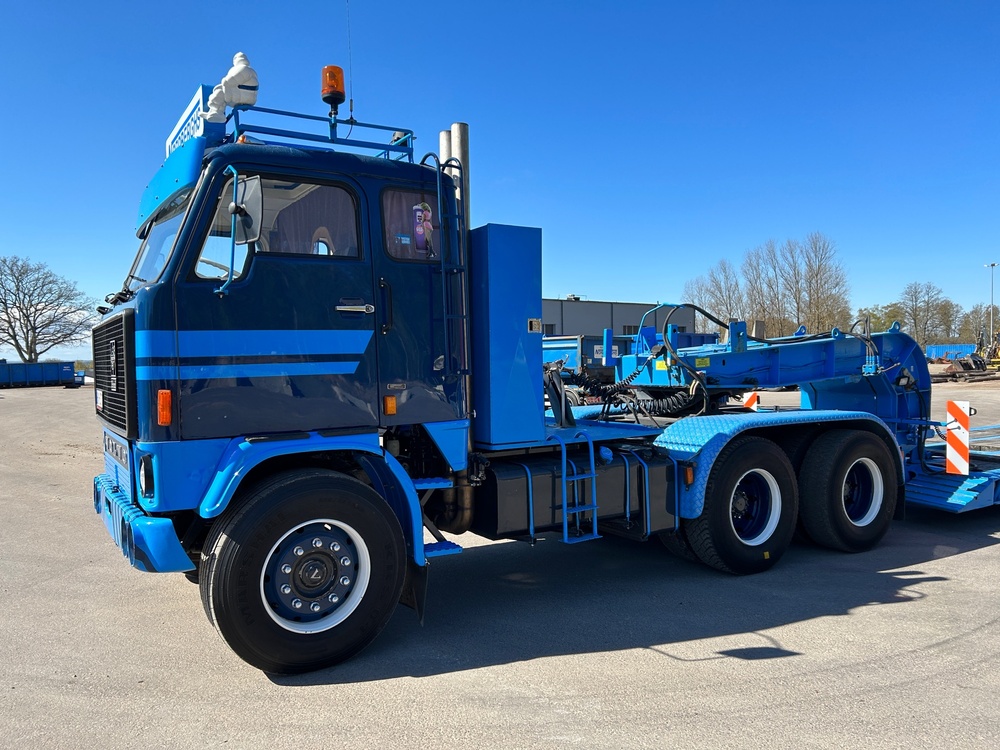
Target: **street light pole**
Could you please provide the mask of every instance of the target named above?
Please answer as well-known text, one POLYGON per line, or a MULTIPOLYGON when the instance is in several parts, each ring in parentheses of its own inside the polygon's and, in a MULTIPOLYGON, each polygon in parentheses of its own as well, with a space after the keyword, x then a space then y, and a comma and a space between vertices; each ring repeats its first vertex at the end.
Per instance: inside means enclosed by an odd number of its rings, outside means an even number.
POLYGON ((994 322, 993 318, 994 300, 994 271, 998 263, 995 262, 987 264, 983 266, 991 269, 991 286, 990 309, 990 336, 987 346, 992 348, 994 340, 994 322))

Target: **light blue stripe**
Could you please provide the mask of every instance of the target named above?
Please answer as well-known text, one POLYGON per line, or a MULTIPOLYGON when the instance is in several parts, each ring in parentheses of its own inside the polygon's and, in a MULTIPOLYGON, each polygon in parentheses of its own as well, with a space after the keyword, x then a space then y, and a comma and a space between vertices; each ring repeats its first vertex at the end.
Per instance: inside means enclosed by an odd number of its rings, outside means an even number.
POLYGON ((136 357, 140 359, 154 357, 176 357, 176 333, 172 331, 146 330, 136 332, 136 357))
MULTIPOLYGON (((338 362, 279 363, 190 366, 179 367, 179 376, 181 380, 257 377, 299 376, 312 375, 353 375, 359 364, 358 360, 338 362)), ((167 380, 175 380, 178 376, 177 368, 160 366, 136 367, 136 376, 138 381, 167 380)))
POLYGON ((151 357, 211 357, 289 355, 360 354, 366 350, 373 334, 373 330, 230 330, 202 331, 184 330, 179 332, 147 330, 136 332, 136 356, 140 358, 151 357), (179 341, 179 353, 175 346, 175 335, 179 341))

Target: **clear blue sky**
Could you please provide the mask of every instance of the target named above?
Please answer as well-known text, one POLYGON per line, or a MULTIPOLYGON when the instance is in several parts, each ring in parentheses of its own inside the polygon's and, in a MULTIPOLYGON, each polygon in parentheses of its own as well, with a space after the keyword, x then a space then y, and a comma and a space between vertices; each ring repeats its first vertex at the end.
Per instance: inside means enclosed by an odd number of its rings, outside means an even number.
POLYGON ((819 231, 832 238, 850 274, 853 307, 891 302, 909 281, 932 281, 964 308, 990 299, 990 272, 983 264, 1000 260, 1000 95, 1000 2, 773 1, 533 2, 350 2, 351 48, 349 57, 346 2, 226 3, 47 2, 9 3, 0 26, 0 79, 4 102, 0 126, 0 201, 5 222, 0 252, 43 261, 97 299, 119 288, 138 244, 133 229, 140 193, 162 160, 164 139, 199 84, 219 82, 236 51, 245 51, 261 80, 260 105, 325 114, 318 93, 321 66, 340 63, 350 75, 357 119, 413 128, 419 153, 437 149, 437 132, 458 119, 470 123, 473 226, 495 221, 543 228, 545 295, 633 301, 680 301, 684 283, 724 257, 739 262, 747 248, 819 231))

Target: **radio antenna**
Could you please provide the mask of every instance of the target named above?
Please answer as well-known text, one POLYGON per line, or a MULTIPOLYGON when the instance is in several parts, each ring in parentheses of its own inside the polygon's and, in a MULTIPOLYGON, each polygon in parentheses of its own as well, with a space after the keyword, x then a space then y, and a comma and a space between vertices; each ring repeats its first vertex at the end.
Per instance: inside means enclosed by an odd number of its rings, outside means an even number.
POLYGON ((352 42, 350 16, 350 0, 345 0, 347 16, 348 44, 349 50, 349 67, 348 71, 349 99, 349 106, 350 120, 354 121, 353 112, 353 65, 352 42))

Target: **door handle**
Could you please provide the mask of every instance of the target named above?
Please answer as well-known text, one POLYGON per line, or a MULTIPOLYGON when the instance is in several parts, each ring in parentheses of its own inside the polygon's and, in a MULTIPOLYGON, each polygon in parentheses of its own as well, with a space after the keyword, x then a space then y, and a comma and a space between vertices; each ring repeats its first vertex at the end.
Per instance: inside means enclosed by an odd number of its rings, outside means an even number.
POLYGON ((379 286, 382 291, 383 303, 383 308, 385 311, 385 321, 381 327, 381 333, 386 334, 393 328, 393 316, 392 293, 391 287, 385 278, 379 278, 379 286))
POLYGON ((376 308, 370 304, 357 304, 355 305, 339 305, 335 307, 335 310, 339 312, 373 314, 376 308))

